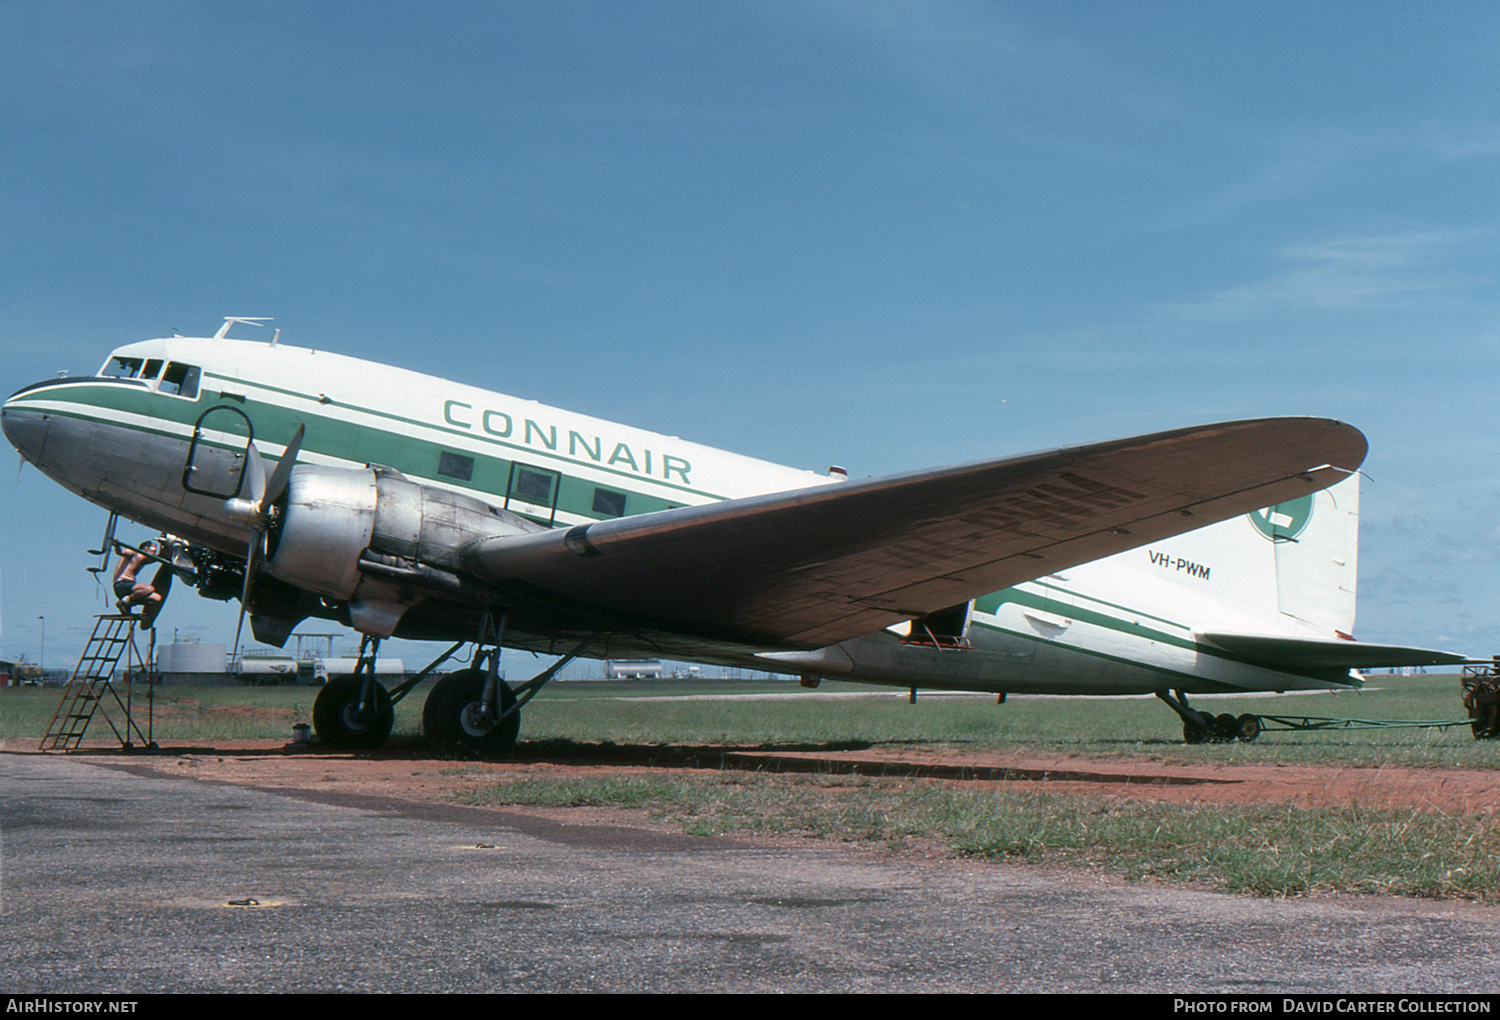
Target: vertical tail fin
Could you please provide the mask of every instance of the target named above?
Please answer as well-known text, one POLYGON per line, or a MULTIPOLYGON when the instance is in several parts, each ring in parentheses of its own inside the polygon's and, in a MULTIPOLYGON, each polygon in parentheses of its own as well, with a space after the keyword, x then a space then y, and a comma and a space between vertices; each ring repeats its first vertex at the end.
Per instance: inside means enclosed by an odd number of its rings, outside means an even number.
POLYGON ((1296 499, 1053 576, 1081 609, 1125 611, 1137 627, 1187 628, 1195 640, 1230 652, 1246 662, 1279 670, 1321 670, 1330 683, 1343 683, 1348 670, 1385 666, 1451 664, 1464 661, 1464 655, 1442 651, 1340 640, 1352 636, 1355 618, 1360 477, 1356 474, 1330 488, 1296 499))
POLYGON ((1359 479, 1357 474, 1329 488, 1068 572, 1079 580, 1082 590, 1111 591, 1120 603, 1166 619, 1188 623, 1194 631, 1215 631, 1330 640, 1354 634, 1357 564, 1359 479))
POLYGON ((1352 637, 1355 615, 1359 502, 1358 473, 1327 490, 1248 515, 1263 547, 1269 543, 1275 573, 1276 629, 1266 632, 1204 629, 1200 637, 1251 660, 1282 669, 1358 670, 1386 666, 1451 664, 1465 662, 1464 655, 1437 650, 1338 640, 1352 637))
POLYGON ((1331 488, 1251 514, 1249 519, 1261 536, 1273 544, 1278 607, 1280 612, 1296 621, 1299 632, 1309 627, 1319 635, 1352 637, 1356 610, 1357 560, 1359 505, 1359 477, 1357 473, 1331 488))

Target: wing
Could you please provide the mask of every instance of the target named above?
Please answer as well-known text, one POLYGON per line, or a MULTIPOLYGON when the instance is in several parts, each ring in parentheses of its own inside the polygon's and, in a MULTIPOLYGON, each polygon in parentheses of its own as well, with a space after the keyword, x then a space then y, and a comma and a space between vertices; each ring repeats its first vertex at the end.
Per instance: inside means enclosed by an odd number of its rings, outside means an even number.
POLYGON ((636 626, 718 640, 794 648, 820 648, 1072 566, 1308 494, 1356 471, 1368 448, 1361 432, 1328 419, 1276 418, 1216 424, 961 466, 809 488, 589 524, 540 534, 480 539, 463 552, 464 567, 489 582, 636 626))

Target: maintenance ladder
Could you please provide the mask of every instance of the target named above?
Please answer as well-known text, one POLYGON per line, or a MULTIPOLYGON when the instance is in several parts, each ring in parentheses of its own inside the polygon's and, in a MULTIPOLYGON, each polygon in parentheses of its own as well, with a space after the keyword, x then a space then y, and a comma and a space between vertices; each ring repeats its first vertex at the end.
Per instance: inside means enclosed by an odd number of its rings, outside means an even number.
MULTIPOLYGON (((144 665, 134 641, 134 627, 138 618, 130 614, 104 614, 97 617, 94 631, 71 678, 64 689, 59 706, 40 744, 40 750, 73 750, 78 746, 94 716, 99 713, 125 749, 135 747, 132 737, 137 738, 142 746, 155 747, 150 735, 142 732, 132 716, 131 684, 127 680, 124 700, 111 681, 121 657, 126 659, 127 678, 132 669, 144 665)), ((151 703, 148 699, 147 728, 151 727, 151 703)), ((154 650, 154 634, 152 630, 151 641, 154 650)))

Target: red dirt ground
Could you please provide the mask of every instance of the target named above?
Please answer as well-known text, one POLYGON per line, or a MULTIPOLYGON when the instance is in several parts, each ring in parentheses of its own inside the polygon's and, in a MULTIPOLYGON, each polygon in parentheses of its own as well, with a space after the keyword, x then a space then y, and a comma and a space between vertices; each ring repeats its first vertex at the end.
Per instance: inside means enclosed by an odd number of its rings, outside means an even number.
POLYGON ((1177 764, 1142 758, 1088 758, 976 752, 885 751, 817 752, 638 747, 576 748, 526 761, 491 762, 442 760, 421 747, 352 753, 266 741, 218 741, 212 746, 129 754, 102 745, 95 750, 75 752, 170 775, 265 788, 304 788, 422 800, 446 800, 457 791, 491 783, 506 776, 657 772, 689 768, 835 772, 921 779, 1036 791, 1077 792, 1191 804, 1286 804, 1307 807, 1354 806, 1465 813, 1493 811, 1500 800, 1500 771, 1303 765, 1177 764))

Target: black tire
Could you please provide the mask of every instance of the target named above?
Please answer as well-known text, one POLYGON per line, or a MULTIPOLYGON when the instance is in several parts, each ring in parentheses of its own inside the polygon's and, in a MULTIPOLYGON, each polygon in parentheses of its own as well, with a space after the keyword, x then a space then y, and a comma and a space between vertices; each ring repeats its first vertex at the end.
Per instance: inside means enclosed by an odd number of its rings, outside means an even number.
POLYGON ((1226 713, 1211 717, 1212 723, 1212 741, 1224 743, 1234 741, 1238 736, 1238 722, 1234 716, 1226 713))
POLYGON ((1211 730, 1184 718, 1183 727, 1183 741, 1188 744, 1201 744, 1207 742, 1211 735, 1211 730))
MULTIPOLYGON (((520 713, 516 712, 497 725, 485 725, 476 718, 487 675, 484 670, 472 669, 450 674, 439 681, 428 695, 423 712, 423 731, 439 748, 468 751, 486 757, 504 756, 514 748, 520 726, 520 713)), ((498 684, 499 713, 507 710, 516 703, 515 693, 501 680, 498 684)))
POLYGON ((331 677, 316 697, 313 710, 313 725, 319 739, 329 747, 364 749, 379 747, 389 737, 394 721, 394 713, 388 693, 378 682, 374 686, 374 710, 361 719, 357 713, 364 677, 348 674, 331 677))
POLYGON ((1246 713, 1237 718, 1237 735, 1239 740, 1243 742, 1252 742, 1257 739, 1261 732, 1261 722, 1258 716, 1246 713))

